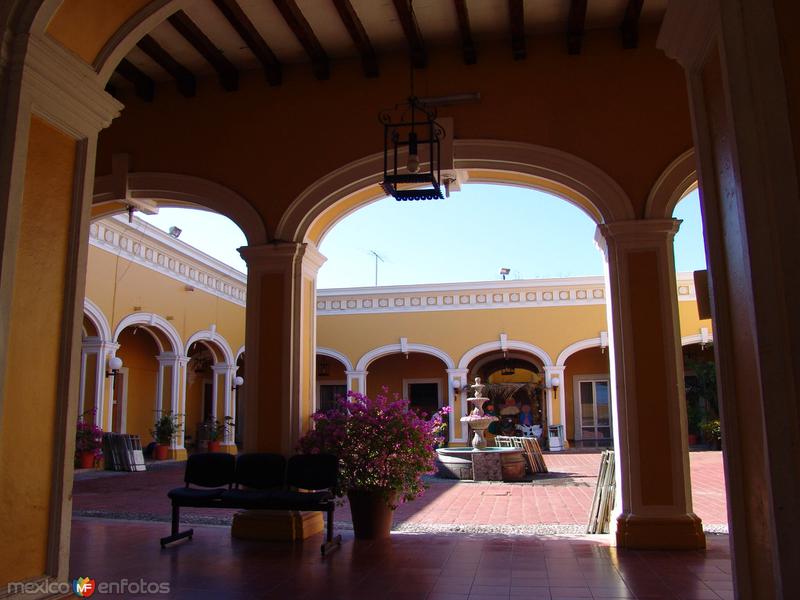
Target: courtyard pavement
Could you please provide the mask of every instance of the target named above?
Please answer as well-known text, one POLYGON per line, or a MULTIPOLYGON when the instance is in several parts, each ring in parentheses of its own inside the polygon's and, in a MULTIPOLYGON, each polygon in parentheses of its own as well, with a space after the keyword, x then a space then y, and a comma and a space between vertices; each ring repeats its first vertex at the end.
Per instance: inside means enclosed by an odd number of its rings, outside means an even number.
MULTIPOLYGON (((492 533, 578 533, 585 527, 590 510, 601 454, 571 453, 545 454, 550 473, 531 482, 509 483, 496 482, 482 483, 465 482, 428 478, 429 488, 421 498, 401 506, 396 510, 394 529, 400 531, 429 532, 464 531, 492 533)), ((170 505, 166 495, 169 489, 182 486, 184 463, 171 462, 148 466, 147 472, 128 473, 77 471, 73 491, 73 512, 76 517, 97 517, 140 520, 165 521, 170 518, 170 505)), ((699 451, 690 453, 693 506, 708 531, 727 532, 727 511, 721 452, 699 451)), ((182 512, 182 520, 199 524, 226 524, 236 510, 187 509, 182 512)), ((336 510, 337 527, 347 529, 350 519, 349 509, 345 506, 336 510)))

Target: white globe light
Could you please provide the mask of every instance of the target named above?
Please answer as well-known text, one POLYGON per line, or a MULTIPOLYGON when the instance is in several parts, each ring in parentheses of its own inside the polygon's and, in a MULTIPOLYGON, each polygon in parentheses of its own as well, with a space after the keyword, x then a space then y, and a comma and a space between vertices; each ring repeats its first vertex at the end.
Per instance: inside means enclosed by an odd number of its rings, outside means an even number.
POLYGON ((244 384, 244 380, 243 377, 239 376, 236 376, 234 379, 234 385, 237 387, 241 386, 244 384))
POLYGON ((551 379, 551 383, 553 387, 558 387, 560 384, 560 378, 557 376, 553 376, 551 379))
POLYGON ((113 371, 117 371, 121 369, 123 365, 123 361, 118 357, 115 356, 110 358, 108 364, 109 368, 113 371))

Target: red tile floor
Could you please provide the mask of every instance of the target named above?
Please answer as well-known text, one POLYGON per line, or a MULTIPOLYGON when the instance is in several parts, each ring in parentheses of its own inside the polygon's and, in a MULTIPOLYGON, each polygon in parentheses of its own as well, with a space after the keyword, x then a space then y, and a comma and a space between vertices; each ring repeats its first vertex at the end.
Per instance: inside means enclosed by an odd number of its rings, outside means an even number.
MULTIPOLYGON (((430 478, 431 486, 422 498, 402 506, 396 511, 395 526, 401 530, 448 530, 460 525, 495 533, 509 533, 521 527, 551 524, 553 532, 579 532, 587 520, 599 466, 600 454, 556 453, 545 455, 550 475, 530 483, 482 483, 460 482, 430 478)), ((73 508, 77 516, 110 516, 136 519, 167 520, 170 513, 166 492, 173 487, 182 485, 183 463, 168 463, 143 473, 119 473, 103 472, 78 474, 73 491, 73 508)), ((726 501, 721 452, 690 452, 690 458, 694 509, 705 525, 718 532, 727 522, 726 501)), ((187 519, 199 523, 221 523, 230 518, 234 511, 194 509, 185 511, 187 519)), ((346 506, 336 511, 336 522, 349 522, 349 511, 346 506)), ((537 532, 549 532, 548 528, 538 527, 537 532)))
MULTIPOLYGON (((337 527, 345 537, 341 550, 323 559, 319 554, 320 535, 298 544, 256 542, 232 539, 226 525, 195 525, 195 538, 160 550, 157 540, 168 531, 169 506, 165 491, 181 483, 183 465, 164 463, 144 473, 80 472, 75 479, 70 577, 90 576, 100 583, 168 583, 168 598, 214 599, 349 600, 441 600, 615 598, 690 600, 733 598, 728 535, 707 535, 708 547, 704 552, 651 552, 616 550, 609 535, 501 535, 505 533, 527 533, 523 528, 536 523, 580 531, 586 520, 599 462, 599 454, 548 454, 546 458, 552 474, 533 483, 505 484, 434 481, 424 497, 398 509, 391 539, 383 542, 354 542, 349 524, 349 509, 337 509, 337 527), (441 532, 465 524, 467 532, 441 532), (490 527, 482 533, 475 533, 478 526, 490 527)), ((691 459, 694 506, 706 525, 726 523, 724 487, 720 452, 692 452, 691 459)), ((189 509, 181 515, 196 523, 226 523, 233 511, 189 509)), ((136 594, 116 593, 106 597, 128 597, 136 594)))
MULTIPOLYGON (((674 600, 733 599, 727 535, 710 536, 706 552, 621 551, 609 545, 609 536, 576 537, 554 536, 491 536, 394 533, 388 541, 356 543, 346 531, 341 549, 322 559, 318 551, 320 535, 298 544, 256 542, 232 539, 226 526, 196 526, 194 538, 160 550, 157 539, 165 531, 162 523, 76 518, 73 523, 70 577, 89 576, 99 584, 122 586, 168 584, 161 597, 185 599, 365 600, 460 600, 629 598, 674 600)), ((110 597, 126 597, 134 594, 116 593, 110 597)))

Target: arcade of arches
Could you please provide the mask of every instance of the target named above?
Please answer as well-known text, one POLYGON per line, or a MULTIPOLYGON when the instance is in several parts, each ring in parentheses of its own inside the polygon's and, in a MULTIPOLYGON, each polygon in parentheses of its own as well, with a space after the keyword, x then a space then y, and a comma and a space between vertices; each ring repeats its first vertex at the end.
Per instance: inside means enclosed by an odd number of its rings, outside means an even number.
MULTIPOLYGON (((690 499, 678 298, 672 251, 672 207, 694 178, 699 179, 708 252, 736 594, 742 598, 800 598, 800 512, 793 509, 800 494, 800 312, 800 269, 795 235, 800 226, 800 111, 798 6, 789 0, 664 1, 622 46, 616 26, 597 21, 587 30, 582 54, 567 53, 562 33, 536 35, 528 56, 516 33, 513 57, 503 35, 482 37, 475 65, 445 43, 423 47, 420 35, 411 35, 420 87, 428 97, 480 90, 481 102, 440 108, 453 133, 448 165, 455 180, 497 181, 547 189, 582 207, 598 224, 597 240, 606 255, 609 379, 615 402, 620 491, 615 541, 624 548, 703 548, 704 536, 690 499)), ((92 199, 115 211, 128 206, 147 211, 149 200, 202 205, 232 217, 247 235, 246 364, 242 406, 247 418, 243 449, 290 452, 314 408, 317 335, 315 275, 323 261, 314 244, 341 215, 378 196, 382 161, 375 114, 402 97, 407 79, 407 55, 377 36, 379 77, 363 77, 360 57, 344 51, 342 59, 283 64, 281 85, 267 86, 262 73, 214 59, 221 85, 206 67, 197 71, 195 95, 170 80, 142 80, 115 98, 105 90, 115 70, 143 38, 180 9, 201 16, 215 4, 182 0, 11 0, 0 7, 2 114, 0 138, 0 380, 0 533, 7 542, 0 551, 0 582, 67 578, 74 427, 80 404, 84 297, 92 199)), ((228 378, 237 361, 208 327, 223 318, 189 320, 179 328, 170 321, 121 322, 85 364, 100 374, 104 354, 138 347, 143 360, 128 356, 130 367, 161 381, 160 409, 191 404, 185 360, 203 354, 216 379, 228 378), (185 345, 200 330, 209 334, 185 345)), ((478 347, 447 368, 468 370, 483 353, 478 347)), ((214 406, 233 402, 226 383, 214 406)), ((378 355, 374 367, 391 369, 387 356, 378 355)), ((409 354, 421 342, 408 333, 409 354)), ((433 36, 441 23, 420 28, 433 36)), ((114 410, 101 415, 114 426, 114 410)))
MULTIPOLYGON (((527 398, 518 398, 519 404, 532 404, 539 433, 545 442, 547 425, 564 425, 566 440, 575 445, 612 444, 610 414, 598 423, 594 396, 598 384, 606 391, 610 379, 604 281, 600 276, 539 281, 523 280, 484 283, 318 291, 316 304, 317 320, 316 407, 323 407, 348 389, 376 395, 384 385, 430 413, 445 405, 453 408, 449 443, 465 444, 467 433, 457 420, 466 413, 467 385, 478 375, 491 384, 531 385, 527 398), (564 384, 552 386, 553 376, 564 384)), ((155 417, 168 410, 180 415, 183 427, 171 450, 172 457, 185 457, 187 449, 198 448, 204 420, 233 417, 240 438, 248 419, 237 417, 242 389, 231 386, 244 354, 246 276, 136 218, 130 225, 121 217, 97 220, 91 224, 83 339, 83 354, 79 413, 96 410, 96 421, 104 430, 137 434, 146 442, 155 417), (109 380, 105 364, 114 354, 124 362, 120 373, 109 380)), ((681 345, 712 341, 711 321, 699 319, 691 274, 680 274, 677 283, 681 345)), ((229 452, 237 451, 231 435, 222 446, 229 452)))

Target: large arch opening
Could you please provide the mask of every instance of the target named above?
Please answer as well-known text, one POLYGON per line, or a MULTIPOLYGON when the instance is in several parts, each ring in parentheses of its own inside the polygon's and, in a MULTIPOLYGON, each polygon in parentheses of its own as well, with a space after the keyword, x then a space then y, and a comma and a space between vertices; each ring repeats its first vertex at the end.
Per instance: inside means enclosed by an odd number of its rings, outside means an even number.
MULTIPOLYGON (((160 8, 166 5, 168 3, 164 3, 164 4, 159 5, 159 9, 160 8)), ((106 61, 106 69, 108 64, 111 64, 111 61, 106 61)), ((302 239, 306 239, 306 236, 304 235, 300 238, 302 239)), ((134 40, 129 44, 131 45, 136 41, 134 40)), ((101 61, 101 62, 97 64, 103 64, 103 61, 101 61)), ((106 54, 111 54, 107 52, 106 54)), ((292 239, 296 239, 294 238, 289 238, 292 239)), ((112 63, 112 67, 113 69, 113 65, 112 63)), ((631 213, 630 213, 631 215, 633 214, 631 213)))

